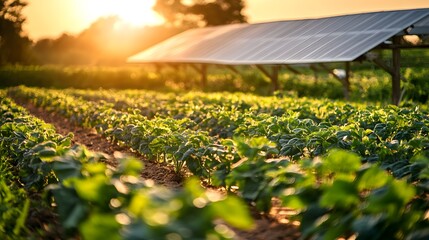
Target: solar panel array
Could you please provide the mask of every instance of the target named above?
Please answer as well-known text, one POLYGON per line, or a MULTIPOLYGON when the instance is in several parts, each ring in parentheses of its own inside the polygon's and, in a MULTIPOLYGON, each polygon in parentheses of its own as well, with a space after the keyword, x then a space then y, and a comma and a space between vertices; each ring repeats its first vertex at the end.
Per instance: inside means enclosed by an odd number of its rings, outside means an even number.
POLYGON ((238 24, 188 30, 129 58, 127 62, 138 63, 205 63, 238 65, 259 64, 291 64, 352 61, 395 35, 404 31, 412 25, 420 21, 425 27, 429 18, 429 9, 408 10, 367 13, 315 19, 282 21, 253 24, 238 24))

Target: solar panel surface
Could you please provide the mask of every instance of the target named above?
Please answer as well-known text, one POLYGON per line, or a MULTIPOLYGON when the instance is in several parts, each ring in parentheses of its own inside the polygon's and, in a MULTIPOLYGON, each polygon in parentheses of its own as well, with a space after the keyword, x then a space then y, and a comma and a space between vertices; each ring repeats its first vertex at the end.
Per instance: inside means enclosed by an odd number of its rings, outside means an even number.
POLYGON ((293 64, 352 61, 397 34, 403 32, 414 24, 420 31, 429 26, 429 9, 406 10, 366 13, 315 19, 296 20, 272 22, 253 24, 237 24, 188 30, 129 58, 127 62, 136 63, 205 63, 239 65, 266 64, 293 64))

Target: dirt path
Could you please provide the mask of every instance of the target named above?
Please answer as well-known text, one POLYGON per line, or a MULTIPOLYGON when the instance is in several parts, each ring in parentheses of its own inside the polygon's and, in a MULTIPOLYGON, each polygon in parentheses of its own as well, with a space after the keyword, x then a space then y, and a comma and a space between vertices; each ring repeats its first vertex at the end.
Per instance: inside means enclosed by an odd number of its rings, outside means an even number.
POLYGON ((37 117, 54 126, 59 134, 66 135, 70 133, 70 132, 74 134, 73 142, 86 146, 90 151, 102 152, 110 156, 107 163, 115 167, 118 163, 113 154, 117 151, 141 159, 144 164, 144 168, 142 172, 142 177, 146 179, 152 179, 155 183, 169 187, 179 187, 181 184, 181 180, 174 172, 173 168, 165 164, 156 163, 143 158, 143 157, 133 152, 128 148, 112 144, 107 139, 100 135, 93 129, 86 129, 76 125, 60 115, 53 112, 47 112, 40 108, 38 108, 28 102, 16 101, 28 110, 32 114, 37 117))
MULTIPOLYGON (((27 109, 32 114, 37 117, 54 126, 59 134, 66 135, 72 132, 74 136, 73 142, 86 146, 90 150, 105 153, 109 155, 109 159, 107 163, 113 166, 118 165, 117 161, 114 157, 114 152, 118 151, 125 154, 133 156, 141 160, 144 164, 144 169, 141 176, 146 179, 151 179, 156 183, 171 188, 177 188, 181 186, 182 182, 180 177, 175 174, 171 166, 150 161, 146 159, 127 148, 113 144, 105 138, 97 133, 94 129, 87 129, 76 125, 60 115, 53 112, 47 112, 27 102, 14 100, 27 109)), ((298 239, 300 235, 298 229, 299 223, 289 221, 288 217, 292 213, 286 209, 277 206, 275 202, 270 214, 262 215, 254 211, 253 214, 256 224, 255 229, 248 232, 240 231, 236 231, 238 240, 285 240, 298 239)))

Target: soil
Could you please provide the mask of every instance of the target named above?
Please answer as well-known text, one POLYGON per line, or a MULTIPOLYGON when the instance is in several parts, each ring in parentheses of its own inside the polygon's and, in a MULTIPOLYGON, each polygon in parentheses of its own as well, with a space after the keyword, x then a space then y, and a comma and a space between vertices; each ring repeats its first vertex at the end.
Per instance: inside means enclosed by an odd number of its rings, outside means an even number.
POLYGON ((108 157, 107 164, 114 167, 118 166, 118 162, 115 156, 115 152, 118 152, 141 159, 144 164, 144 168, 141 175, 144 179, 151 179, 156 183, 171 188, 176 188, 181 186, 182 181, 181 177, 176 174, 171 166, 168 165, 147 160, 127 147, 117 145, 110 142, 104 137, 97 133, 95 129, 90 129, 84 128, 73 123, 66 118, 54 112, 45 112, 42 108, 38 108, 27 102, 16 100, 16 101, 28 110, 33 115, 53 125, 58 133, 62 135, 68 135, 70 132, 74 134, 73 143, 84 145, 91 151, 106 153, 108 157))
MULTIPOLYGON (((15 101, 27 109, 33 115, 53 125, 59 134, 66 135, 70 132, 74 134, 73 142, 84 145, 91 151, 102 152, 109 156, 106 163, 115 168, 118 163, 114 155, 118 152, 138 158, 144 163, 144 169, 141 174, 142 178, 152 180, 157 184, 165 186, 169 188, 179 188, 182 184, 183 177, 175 173, 171 166, 146 159, 137 153, 126 147, 114 144, 96 132, 95 129, 88 129, 77 125, 60 115, 53 112, 48 112, 27 102, 17 100, 15 101)), ((249 231, 243 231, 235 230, 237 240, 245 240, 249 239, 256 240, 283 240, 298 239, 300 235, 298 228, 300 223, 289 220, 289 217, 294 214, 293 211, 280 207, 279 201, 273 200, 273 206, 269 214, 262 214, 250 207, 253 216, 255 221, 255 226, 253 230, 249 231)))

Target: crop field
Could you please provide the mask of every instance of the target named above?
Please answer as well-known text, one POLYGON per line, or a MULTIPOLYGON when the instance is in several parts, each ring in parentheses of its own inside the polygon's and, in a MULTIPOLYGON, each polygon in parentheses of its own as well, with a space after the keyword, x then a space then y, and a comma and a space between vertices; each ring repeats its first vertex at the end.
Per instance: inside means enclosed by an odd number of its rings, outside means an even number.
POLYGON ((105 90, 53 89, 18 86, 1 90, 0 143, 1 160, 0 165, 0 234, 4 234, 6 239, 61 237, 91 239, 265 239, 252 231, 261 231, 258 219, 264 216, 276 219, 279 228, 300 228, 271 239, 429 239, 429 113, 426 108, 410 104, 401 107, 350 103, 325 99, 293 98, 280 95, 266 97, 243 93, 207 93, 191 91, 186 93, 169 93, 144 90, 105 90), (31 114, 29 106, 48 115, 54 115, 106 139, 113 145, 127 149, 144 160, 115 153, 114 161, 106 154, 92 151, 74 140, 74 133, 60 134, 56 128, 31 114), (183 186, 175 188, 163 186, 142 176, 141 171, 150 162, 166 166, 183 182, 183 186), (273 214, 273 209, 288 211, 288 215, 273 214))

